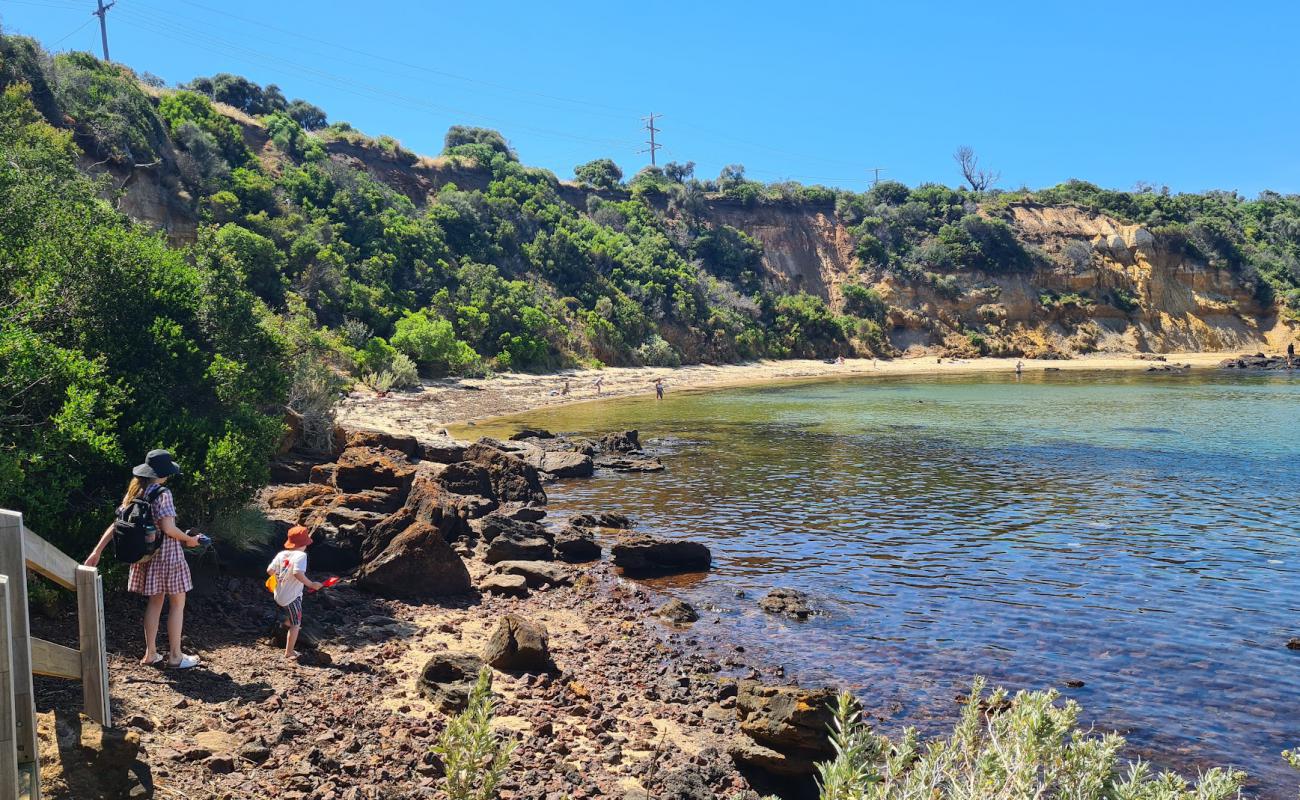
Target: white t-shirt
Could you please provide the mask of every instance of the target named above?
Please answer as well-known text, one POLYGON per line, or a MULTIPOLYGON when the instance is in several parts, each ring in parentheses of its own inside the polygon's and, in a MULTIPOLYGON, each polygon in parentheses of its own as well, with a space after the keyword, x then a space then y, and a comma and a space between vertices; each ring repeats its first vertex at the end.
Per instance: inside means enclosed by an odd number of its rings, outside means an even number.
POLYGON ((276 588, 274 595, 275 602, 282 607, 289 605, 302 596, 305 585, 292 576, 296 573, 305 574, 307 566, 307 553, 300 550, 285 550, 280 552, 268 566, 276 578, 276 588))

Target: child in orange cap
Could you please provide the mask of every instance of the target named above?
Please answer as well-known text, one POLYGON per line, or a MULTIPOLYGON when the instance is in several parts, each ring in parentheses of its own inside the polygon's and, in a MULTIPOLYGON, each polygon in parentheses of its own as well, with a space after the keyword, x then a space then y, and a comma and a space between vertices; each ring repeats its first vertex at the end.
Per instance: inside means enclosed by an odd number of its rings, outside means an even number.
POLYGON ((275 602, 287 613, 287 628, 285 656, 286 661, 294 661, 299 655, 294 649, 300 632, 302 621, 302 598, 304 586, 316 591, 323 587, 321 583, 312 581, 306 577, 307 561, 306 549, 312 542, 310 531, 306 527, 300 525, 290 528, 283 549, 267 567, 267 573, 274 579, 267 581, 273 588, 275 602))

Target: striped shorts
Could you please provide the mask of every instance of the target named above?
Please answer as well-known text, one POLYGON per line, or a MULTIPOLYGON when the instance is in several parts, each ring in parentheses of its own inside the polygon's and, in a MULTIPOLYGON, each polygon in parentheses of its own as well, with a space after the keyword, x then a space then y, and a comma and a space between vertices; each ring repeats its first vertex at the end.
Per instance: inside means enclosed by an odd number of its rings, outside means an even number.
POLYGON ((286 606, 281 606, 287 616, 288 622, 291 627, 300 627, 302 623, 302 597, 300 596, 286 606))

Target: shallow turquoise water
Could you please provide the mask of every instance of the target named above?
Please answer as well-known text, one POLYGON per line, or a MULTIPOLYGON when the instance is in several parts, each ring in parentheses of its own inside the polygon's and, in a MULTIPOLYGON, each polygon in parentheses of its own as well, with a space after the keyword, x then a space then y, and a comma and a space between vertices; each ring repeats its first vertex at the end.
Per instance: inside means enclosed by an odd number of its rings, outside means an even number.
POLYGON ((668 464, 667 474, 600 477, 550 486, 553 511, 600 508, 627 512, 647 531, 702 540, 714 550, 716 567, 707 577, 674 582, 671 591, 710 609, 695 631, 744 642, 807 682, 826 680, 855 688, 887 729, 915 723, 936 731, 956 716, 953 698, 977 672, 1013 688, 1055 686, 1084 705, 1089 721, 1126 733, 1138 753, 1170 767, 1231 763, 1252 773, 1258 796, 1293 798, 1297 782, 1277 753, 1300 743, 1300 654, 1283 646, 1300 628, 1300 439, 1297 435, 1300 379, 1206 373, 1184 376, 1075 373, 857 380, 738 390, 553 410, 519 418, 557 431, 587 432, 634 426, 668 464), (804 623, 781 621, 756 611, 755 599, 774 585, 804 589, 827 613, 804 623))

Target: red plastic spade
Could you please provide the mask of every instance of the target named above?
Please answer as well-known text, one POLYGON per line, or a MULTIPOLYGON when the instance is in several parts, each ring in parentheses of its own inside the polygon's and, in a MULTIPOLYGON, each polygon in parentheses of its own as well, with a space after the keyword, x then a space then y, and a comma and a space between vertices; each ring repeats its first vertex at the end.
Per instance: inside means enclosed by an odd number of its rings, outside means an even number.
POLYGON ((328 588, 333 586, 337 584, 341 579, 336 576, 328 578, 321 582, 321 589, 328 588))

